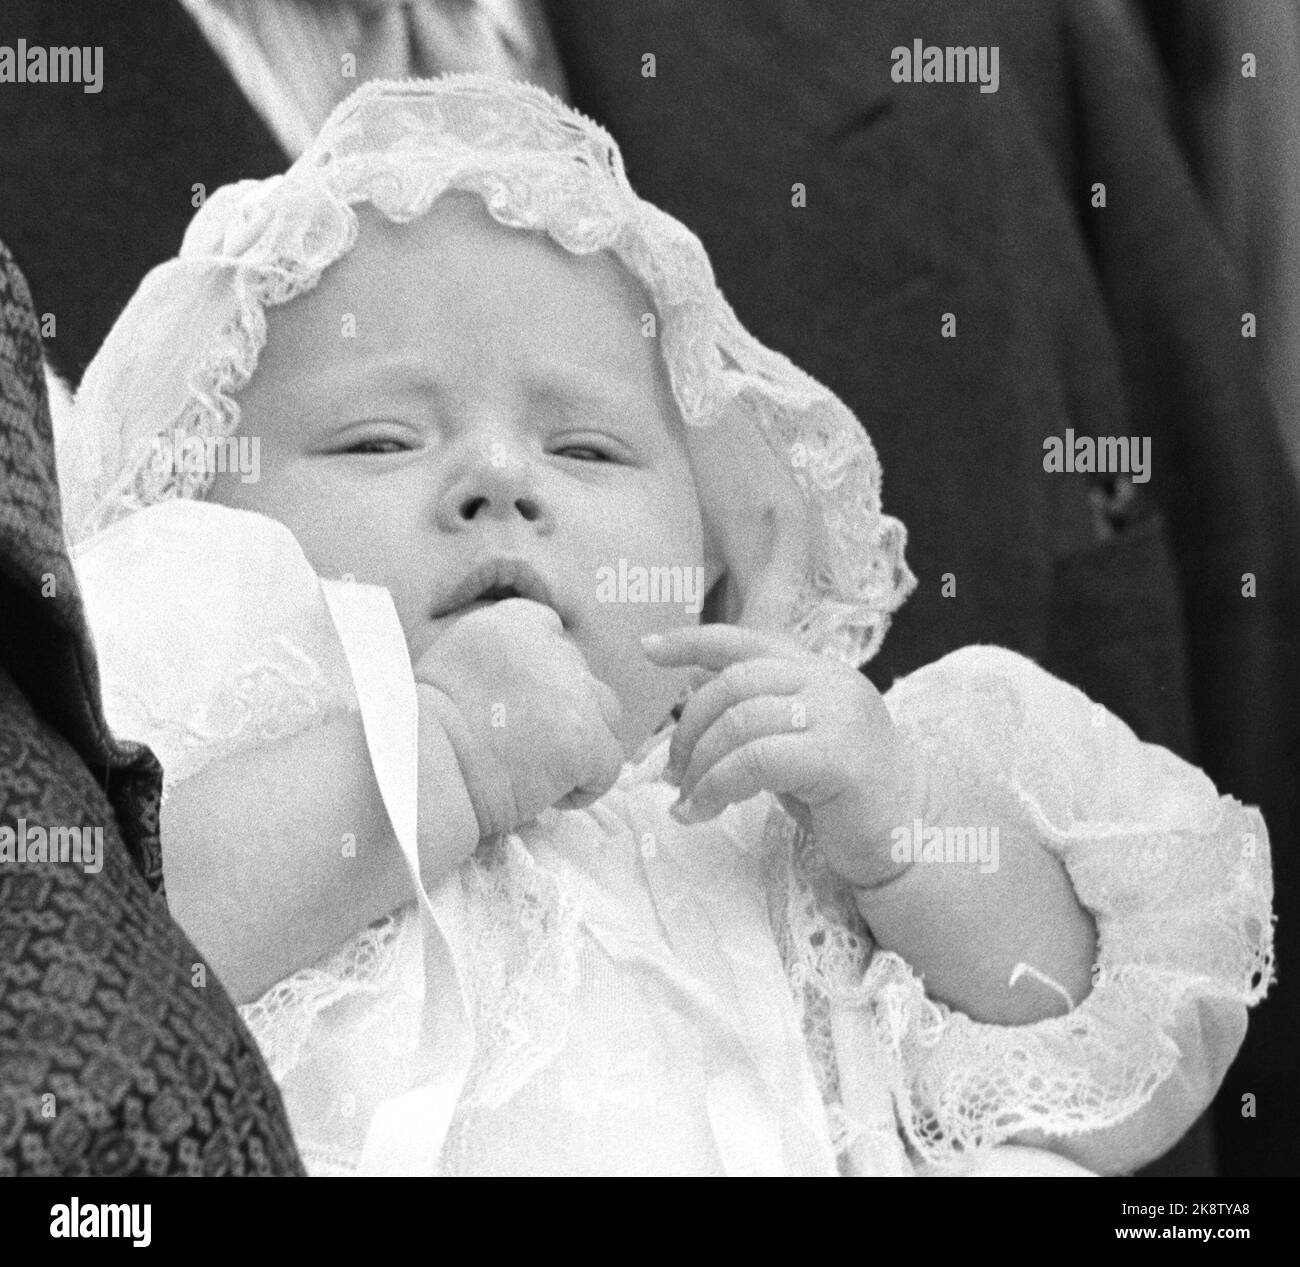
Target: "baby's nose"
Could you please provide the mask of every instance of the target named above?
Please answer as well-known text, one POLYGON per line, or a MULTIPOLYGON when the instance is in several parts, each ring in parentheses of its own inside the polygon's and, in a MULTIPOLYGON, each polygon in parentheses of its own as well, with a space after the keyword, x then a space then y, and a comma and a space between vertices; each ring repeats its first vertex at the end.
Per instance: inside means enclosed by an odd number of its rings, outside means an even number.
POLYGON ((512 498, 504 496, 495 497, 485 494, 466 497, 457 508, 457 513, 463 521, 471 520, 480 514, 493 515, 504 518, 510 517, 511 513, 516 513, 526 521, 533 522, 540 520, 542 516, 540 506, 535 498, 523 496, 512 498))
POLYGON ((447 489, 439 505, 440 526, 452 532, 476 520, 487 519, 508 520, 517 517, 547 532, 552 525, 537 486, 532 464, 503 445, 495 444, 469 461, 447 489))

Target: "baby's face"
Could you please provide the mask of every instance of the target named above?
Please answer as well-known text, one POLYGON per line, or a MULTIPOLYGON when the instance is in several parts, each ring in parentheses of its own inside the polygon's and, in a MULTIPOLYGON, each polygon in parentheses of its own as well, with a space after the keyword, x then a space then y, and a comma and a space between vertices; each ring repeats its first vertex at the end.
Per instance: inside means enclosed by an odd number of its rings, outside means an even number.
POLYGON ((649 300, 612 256, 573 256, 544 237, 498 226, 473 194, 445 195, 423 218, 400 226, 363 207, 358 244, 306 296, 268 312, 268 341, 255 374, 240 396, 241 434, 261 438, 260 481, 244 485, 237 475, 218 475, 211 500, 271 516, 292 530, 318 574, 386 586, 393 596, 414 662, 466 608, 452 604, 454 591, 481 565, 500 558, 524 560, 542 580, 569 636, 624 703, 624 746, 630 754, 667 714, 686 677, 652 667, 640 651, 639 635, 699 621, 681 602, 617 601, 636 592, 612 579, 624 568, 673 568, 711 588, 720 570, 708 559, 693 477, 657 341, 641 334, 649 300))

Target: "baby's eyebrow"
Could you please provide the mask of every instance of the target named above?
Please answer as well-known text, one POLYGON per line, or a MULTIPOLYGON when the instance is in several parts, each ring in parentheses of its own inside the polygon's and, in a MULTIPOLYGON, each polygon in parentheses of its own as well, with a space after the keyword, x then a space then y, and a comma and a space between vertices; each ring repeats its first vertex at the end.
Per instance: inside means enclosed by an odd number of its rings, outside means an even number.
POLYGON ((572 406, 600 411, 623 409, 631 405, 644 404, 644 388, 627 378, 620 378, 617 364, 612 364, 608 371, 597 375, 579 368, 561 365, 551 366, 544 373, 533 376, 526 382, 530 396, 539 403, 567 408, 572 406))
POLYGON ((442 380, 423 366, 396 362, 366 361, 359 365, 334 364, 324 370, 289 374, 285 384, 285 393, 296 399, 310 401, 314 410, 344 403, 340 398, 340 387, 370 391, 395 398, 427 399, 431 397, 440 402, 448 398, 450 392, 442 380))
POLYGON ((414 395, 426 395, 441 400, 449 396, 449 389, 442 379, 423 364, 375 361, 366 363, 357 374, 358 381, 364 386, 377 386, 414 395))
MULTIPOLYGON (((604 405, 640 395, 629 375, 622 378, 619 364, 614 359, 597 374, 582 368, 558 362, 543 367, 525 377, 523 384, 528 395, 539 400, 590 402, 604 405)), ((382 359, 368 362, 352 371, 356 384, 429 395, 441 400, 455 395, 447 381, 432 367, 422 362, 388 361, 382 359)), ((319 381, 315 375, 309 382, 319 381)))
MULTIPOLYGON (((568 421, 609 420, 643 411, 646 405, 644 385, 616 357, 598 371, 558 361, 522 373, 521 387, 530 406, 536 410, 539 420, 548 416, 568 421)), ((379 359, 348 370, 350 386, 397 407, 402 400, 422 404, 431 402, 450 417, 457 415, 458 390, 427 362, 379 359)), ((327 372, 298 384, 298 398, 328 398, 312 408, 325 426, 337 421, 329 404, 337 405, 342 414, 351 412, 343 399, 337 397, 337 380, 327 372)))

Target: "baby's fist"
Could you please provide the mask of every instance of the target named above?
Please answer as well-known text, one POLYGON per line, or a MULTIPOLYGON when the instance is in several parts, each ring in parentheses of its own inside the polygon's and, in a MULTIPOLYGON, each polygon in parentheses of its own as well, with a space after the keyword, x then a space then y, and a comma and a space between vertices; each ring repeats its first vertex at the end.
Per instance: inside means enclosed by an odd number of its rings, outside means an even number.
POLYGON ((564 800, 579 805, 596 799, 617 781, 625 757, 618 735, 622 720, 620 701, 610 687, 593 675, 579 649, 564 634, 560 618, 551 608, 528 599, 510 598, 473 611, 457 619, 414 666, 422 705, 435 711, 456 754, 483 837, 511 830, 564 800))

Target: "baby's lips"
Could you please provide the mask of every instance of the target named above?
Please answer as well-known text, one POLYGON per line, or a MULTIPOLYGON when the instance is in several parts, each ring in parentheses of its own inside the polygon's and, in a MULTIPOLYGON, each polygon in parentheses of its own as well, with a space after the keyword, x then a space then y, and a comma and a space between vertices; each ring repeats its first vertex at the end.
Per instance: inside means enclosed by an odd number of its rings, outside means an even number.
POLYGON ((490 600, 482 599, 470 601, 434 617, 440 620, 463 616, 481 611, 489 611, 505 607, 510 604, 526 604, 545 614, 558 631, 564 631, 564 620, 555 608, 538 600, 521 596, 490 600))

